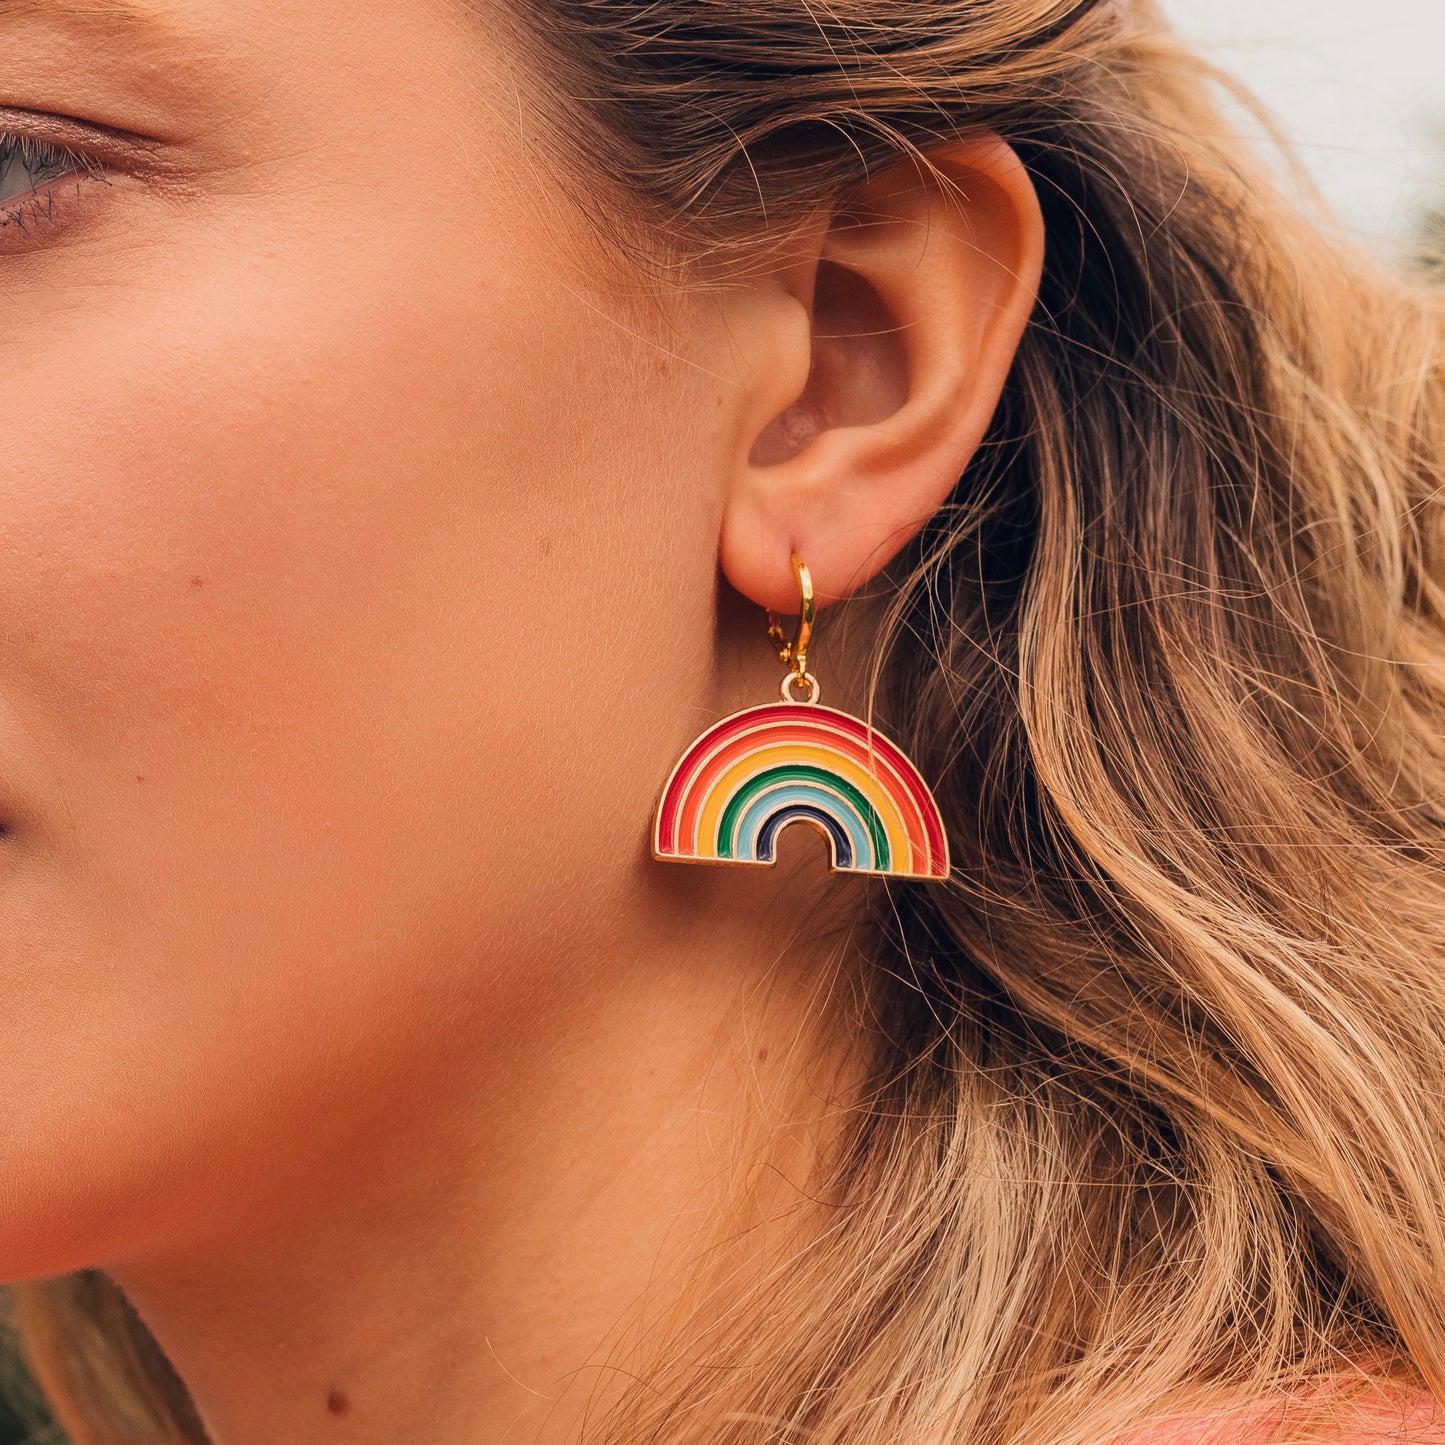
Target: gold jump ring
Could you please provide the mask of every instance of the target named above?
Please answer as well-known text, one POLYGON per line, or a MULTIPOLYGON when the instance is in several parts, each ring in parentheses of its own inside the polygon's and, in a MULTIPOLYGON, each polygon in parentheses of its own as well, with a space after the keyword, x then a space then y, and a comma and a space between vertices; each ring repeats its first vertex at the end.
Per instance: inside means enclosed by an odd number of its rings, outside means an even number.
POLYGON ((794 673, 800 681, 807 677, 807 655, 815 614, 814 594, 810 570, 795 552, 790 558, 799 586, 801 601, 797 627, 792 641, 786 639, 780 615, 768 610, 768 637, 776 645, 780 660, 785 664, 791 664, 794 673))

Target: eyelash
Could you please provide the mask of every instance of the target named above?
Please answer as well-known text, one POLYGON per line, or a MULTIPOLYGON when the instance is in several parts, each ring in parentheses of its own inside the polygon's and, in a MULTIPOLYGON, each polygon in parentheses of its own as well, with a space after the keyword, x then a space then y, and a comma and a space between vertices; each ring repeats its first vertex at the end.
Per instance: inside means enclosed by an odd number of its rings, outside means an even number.
POLYGON ((17 165, 24 176, 30 178, 32 189, 21 196, 0 202, 0 248, 12 238, 22 244, 38 232, 57 229, 65 223, 63 215, 57 217, 57 204, 65 202, 66 194, 78 199, 82 187, 93 180, 109 185, 107 173, 98 163, 70 148, 33 137, 0 131, 0 176, 17 165))

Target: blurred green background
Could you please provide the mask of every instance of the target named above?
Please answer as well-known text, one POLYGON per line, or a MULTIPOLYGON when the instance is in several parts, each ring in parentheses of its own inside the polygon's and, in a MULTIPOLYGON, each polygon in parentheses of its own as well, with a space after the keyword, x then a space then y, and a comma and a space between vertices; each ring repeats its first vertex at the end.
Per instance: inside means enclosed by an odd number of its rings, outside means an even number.
POLYGON ((0 1439, 10 1445, 14 1442, 20 1442, 26 1438, 20 1423, 8 1408, 0 1407, 0 1439))
POLYGON ((0 1445, 64 1445, 64 1438, 56 1427, 45 1418, 38 1405, 34 1388, 25 1380, 23 1370, 10 1347, 9 1335, 0 1327, 0 1445), (27 1401, 24 1409, 18 1408, 14 1403, 18 1398, 27 1401))

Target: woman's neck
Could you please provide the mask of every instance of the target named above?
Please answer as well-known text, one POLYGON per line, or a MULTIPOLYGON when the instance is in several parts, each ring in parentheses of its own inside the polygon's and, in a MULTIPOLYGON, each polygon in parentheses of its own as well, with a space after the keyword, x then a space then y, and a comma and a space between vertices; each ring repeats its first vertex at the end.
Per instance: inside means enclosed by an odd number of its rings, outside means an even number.
MULTIPOLYGON (((539 971, 526 989, 480 1018, 460 999, 448 1058, 431 1049, 384 1062, 355 1081, 356 1109, 345 1127, 318 1121, 314 1149, 289 1176, 257 1178, 249 1196, 206 1205, 207 1230, 158 1227, 165 1250, 141 1251, 110 1268, 189 1386, 216 1445, 303 1445, 322 1440, 360 1445, 423 1437, 432 1445, 568 1440, 585 1409, 600 1408, 644 1368, 650 1327, 681 1304, 695 1263, 731 1226, 740 1197, 751 1214, 747 1247, 773 1251, 784 1234, 809 1228, 797 1207, 824 1130, 819 1123, 845 1067, 819 1047, 833 965, 826 949, 805 964, 779 962, 779 935, 742 936, 736 907, 721 907, 727 928, 663 929, 661 939, 705 939, 685 952, 659 944, 574 962, 566 988, 539 971)), ((730 875, 696 885, 713 909, 744 883, 730 875)))

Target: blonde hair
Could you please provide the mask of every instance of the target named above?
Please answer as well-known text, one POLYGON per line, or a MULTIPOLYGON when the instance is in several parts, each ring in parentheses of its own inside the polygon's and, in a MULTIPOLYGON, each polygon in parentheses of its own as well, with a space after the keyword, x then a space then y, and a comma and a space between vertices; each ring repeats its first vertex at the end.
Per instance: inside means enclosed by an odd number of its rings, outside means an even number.
MULTIPOLYGON (((607 1441, 1100 1445, 1157 1418, 1250 1397, 1294 1398, 1279 1438, 1310 1439, 1345 1407, 1309 1387, 1338 1371, 1445 1391, 1445 508, 1445 308, 1439 295, 1368 262, 1285 201, 1211 100, 1211 78, 1145 4, 1019 0, 516 0, 512 12, 552 78, 542 131, 579 163, 578 194, 625 244, 661 235, 675 256, 747 255, 759 236, 830 205, 871 170, 985 127, 1009 140, 1034 176, 1049 244, 1042 293, 989 437, 950 500, 886 574, 891 600, 876 642, 876 710, 938 786, 958 861, 949 887, 881 892, 855 1018, 877 1062, 818 1195, 832 1201, 817 1238, 725 1316, 681 1325, 650 1379, 598 1428, 607 1441)), ((105 1445, 203 1441, 179 1383, 102 1275, 15 1288, 17 1328, 35 1374, 77 1441, 105 1445)))

